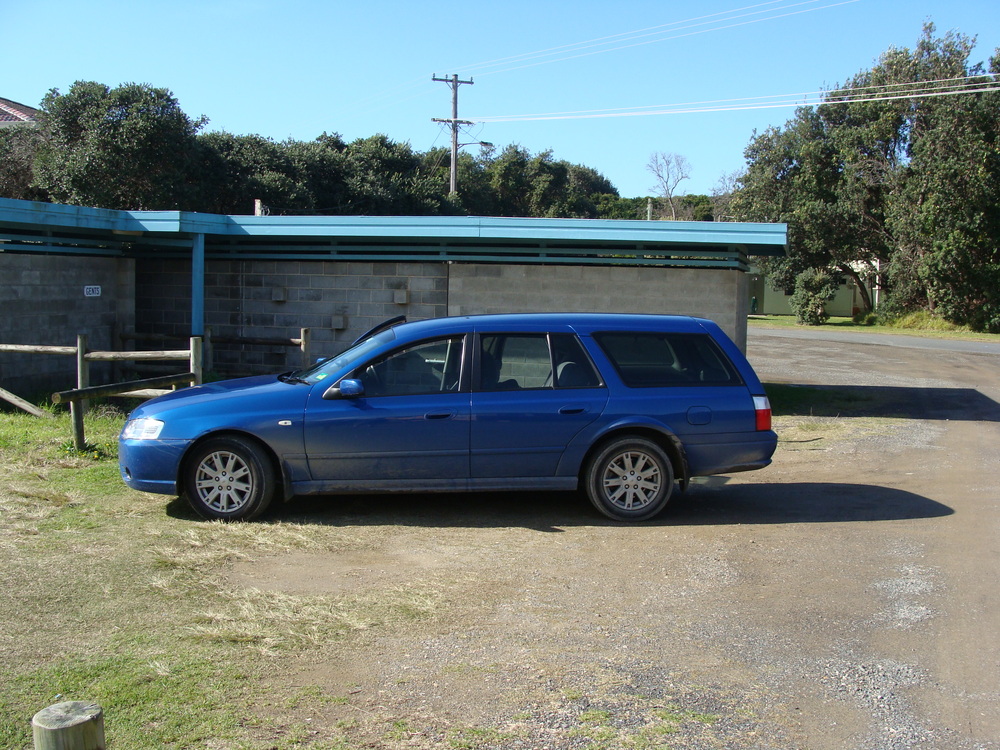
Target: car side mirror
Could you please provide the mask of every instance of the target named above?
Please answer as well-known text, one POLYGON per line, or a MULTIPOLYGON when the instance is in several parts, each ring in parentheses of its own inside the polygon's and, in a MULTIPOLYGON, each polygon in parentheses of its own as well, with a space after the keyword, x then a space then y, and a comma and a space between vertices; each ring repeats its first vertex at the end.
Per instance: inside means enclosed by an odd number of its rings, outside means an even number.
POLYGON ((323 395, 324 400, 333 400, 343 398, 357 398, 363 396, 365 391, 362 381, 355 379, 343 379, 337 384, 330 387, 323 395))

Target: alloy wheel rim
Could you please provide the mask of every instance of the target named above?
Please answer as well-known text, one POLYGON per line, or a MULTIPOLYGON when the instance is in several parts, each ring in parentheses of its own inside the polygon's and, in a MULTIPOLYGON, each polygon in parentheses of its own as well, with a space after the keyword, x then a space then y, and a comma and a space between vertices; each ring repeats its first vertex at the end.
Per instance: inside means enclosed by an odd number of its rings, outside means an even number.
POLYGON ((254 488, 253 476, 248 465, 239 455, 226 451, 216 451, 205 457, 198 466, 195 482, 199 499, 208 507, 216 511, 226 513, 238 510, 249 502, 254 488))
POLYGON ((612 505, 625 510, 635 510, 643 508, 652 503, 658 494, 662 485, 662 478, 659 464, 645 452, 637 451, 626 451, 616 456, 607 463, 602 479, 602 483, 605 496, 612 505))

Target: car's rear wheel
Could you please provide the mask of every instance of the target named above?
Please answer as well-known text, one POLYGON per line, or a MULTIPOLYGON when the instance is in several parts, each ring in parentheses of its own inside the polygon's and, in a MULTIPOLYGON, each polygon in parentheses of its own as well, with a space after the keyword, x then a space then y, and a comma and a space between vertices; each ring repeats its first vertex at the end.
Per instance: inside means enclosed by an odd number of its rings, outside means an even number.
POLYGON ((674 487, 674 476, 671 462, 662 448, 651 440, 636 436, 615 438, 597 451, 588 462, 584 477, 587 496, 598 511, 615 520, 638 521, 650 519, 662 511, 669 500, 674 487))
POLYGON ((199 446, 186 464, 184 487, 188 502, 198 514, 206 518, 228 520, 249 520, 261 514, 271 502, 275 489, 275 471, 270 461, 261 448, 249 440, 234 436, 211 439, 199 446))

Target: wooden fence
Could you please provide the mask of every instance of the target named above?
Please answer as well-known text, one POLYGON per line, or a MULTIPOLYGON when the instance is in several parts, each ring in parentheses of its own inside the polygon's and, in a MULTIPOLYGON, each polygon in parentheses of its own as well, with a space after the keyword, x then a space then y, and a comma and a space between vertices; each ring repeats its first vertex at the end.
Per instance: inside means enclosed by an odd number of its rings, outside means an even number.
MULTIPOLYGON (((300 349, 302 368, 312 365, 310 328, 301 328, 299 338, 275 339, 237 337, 212 337, 211 330, 207 328, 205 337, 190 337, 189 349, 149 351, 88 351, 88 336, 79 334, 76 346, 45 346, 10 344, 0 344, 0 352, 7 352, 75 356, 77 363, 77 388, 52 394, 53 403, 69 402, 73 427, 75 447, 80 451, 86 447, 83 418, 87 407, 87 399, 108 396, 119 396, 149 398, 165 393, 167 388, 187 383, 194 385, 202 382, 204 370, 211 369, 213 343, 296 347, 300 349), (97 361, 116 362, 165 361, 170 360, 189 360, 190 372, 98 386, 90 386, 90 363, 97 361)), ((36 416, 47 417, 52 415, 0 387, 0 398, 36 416)), ((168 342, 183 338, 156 334, 125 333, 120 336, 123 341, 168 342)))
MULTIPOLYGON (((210 373, 214 368, 214 345, 219 344, 227 344, 299 348, 301 355, 301 368, 309 368, 313 363, 311 353, 311 328, 301 328, 299 338, 276 338, 232 337, 214 335, 211 327, 206 326, 203 338, 203 370, 210 373)), ((183 340, 183 337, 164 334, 147 334, 130 332, 120 334, 120 338, 123 343, 135 341, 148 343, 178 341, 183 340)))
MULTIPOLYGON (((191 337, 189 350, 135 351, 88 351, 88 337, 81 333, 77 339, 77 347, 0 344, 0 352, 12 352, 55 355, 75 356, 77 363, 77 389, 52 394, 53 403, 69 402, 74 436, 74 445, 80 451, 86 447, 83 417, 87 407, 87 399, 97 397, 114 395, 147 398, 164 393, 162 389, 186 383, 197 384, 202 382, 202 342, 200 337, 191 337), (191 363, 189 372, 142 380, 123 382, 100 386, 90 386, 90 363, 97 361, 147 361, 152 360, 187 360, 191 363)), ((0 389, 0 397, 33 414, 40 415, 45 413, 6 391, 0 389)))

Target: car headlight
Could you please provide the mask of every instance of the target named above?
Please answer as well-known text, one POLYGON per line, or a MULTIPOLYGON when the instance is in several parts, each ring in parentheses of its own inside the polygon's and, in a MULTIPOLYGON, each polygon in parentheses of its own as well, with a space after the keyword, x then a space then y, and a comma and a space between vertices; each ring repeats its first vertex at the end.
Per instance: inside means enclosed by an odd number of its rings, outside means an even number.
POLYGON ((143 440, 150 440, 157 439, 164 425, 163 421, 151 418, 145 417, 135 419, 128 421, 123 429, 122 434, 122 439, 143 440))

